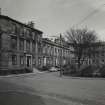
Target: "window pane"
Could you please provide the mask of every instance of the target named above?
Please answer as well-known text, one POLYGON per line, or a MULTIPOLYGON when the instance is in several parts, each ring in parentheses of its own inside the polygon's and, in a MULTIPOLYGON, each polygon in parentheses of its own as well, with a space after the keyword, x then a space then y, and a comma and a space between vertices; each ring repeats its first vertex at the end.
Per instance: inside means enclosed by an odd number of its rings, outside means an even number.
POLYGON ((32 46, 32 51, 35 52, 35 43, 33 41, 32 46))
POLYGON ((11 45, 12 49, 17 49, 17 39, 16 38, 12 38, 11 41, 11 45))
POLYGON ((20 47, 20 50, 24 50, 24 40, 22 39, 20 39, 20 45, 19 43, 20 47))
POLYGON ((17 60, 16 55, 12 55, 12 65, 16 65, 17 64, 17 60))
POLYGON ((35 38, 35 34, 36 33, 32 32, 32 37, 33 41, 35 38))
POLYGON ((24 56, 20 56, 20 64, 23 65, 24 65, 24 56))
POLYGON ((26 41, 26 48, 29 52, 30 50, 30 41, 26 41))
POLYGON ((27 28, 26 33, 27 38, 30 38, 30 32, 27 28))
POLYGON ((24 36, 24 31, 23 27, 20 27, 20 36, 24 37, 22 36, 24 36))

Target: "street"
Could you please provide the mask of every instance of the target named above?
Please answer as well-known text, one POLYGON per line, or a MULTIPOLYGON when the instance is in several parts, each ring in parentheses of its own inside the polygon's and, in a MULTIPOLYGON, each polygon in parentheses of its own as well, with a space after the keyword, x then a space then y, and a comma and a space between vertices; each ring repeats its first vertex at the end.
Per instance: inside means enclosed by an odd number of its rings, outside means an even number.
POLYGON ((84 78, 66 77, 59 77, 59 73, 57 72, 53 72, 49 73, 31 74, 25 75, 25 74, 21 76, 14 76, 0 77, 0 105, 105 105, 105 79, 97 78, 84 78))

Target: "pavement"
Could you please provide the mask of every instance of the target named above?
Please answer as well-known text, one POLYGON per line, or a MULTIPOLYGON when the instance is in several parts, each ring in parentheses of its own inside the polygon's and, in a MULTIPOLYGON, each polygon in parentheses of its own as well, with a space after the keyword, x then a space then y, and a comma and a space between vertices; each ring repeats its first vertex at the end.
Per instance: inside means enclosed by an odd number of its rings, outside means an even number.
POLYGON ((46 72, 44 73, 30 74, 14 76, 0 77, 0 105, 105 105, 105 79, 101 79, 95 78, 94 79, 88 78, 81 78, 63 77, 65 76, 60 77, 58 72, 46 72))
POLYGON ((48 73, 48 71, 39 71, 38 69, 34 68, 32 73, 27 73, 19 74, 15 74, 3 75, 5 76, 1 75, 0 78, 2 78, 5 77, 3 78, 10 77, 23 77, 21 76, 25 77, 23 76, 35 75, 39 74, 48 73))

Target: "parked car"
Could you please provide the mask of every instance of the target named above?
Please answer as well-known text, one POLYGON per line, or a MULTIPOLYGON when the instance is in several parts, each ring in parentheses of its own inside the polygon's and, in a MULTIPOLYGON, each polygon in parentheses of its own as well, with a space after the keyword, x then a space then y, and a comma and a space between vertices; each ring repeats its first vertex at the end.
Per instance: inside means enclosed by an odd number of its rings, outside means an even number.
POLYGON ((101 77, 101 73, 97 72, 94 72, 93 75, 95 77, 101 77))
POLYGON ((53 67, 52 66, 49 70, 50 72, 54 72, 59 71, 59 68, 53 67))
POLYGON ((60 67, 59 66, 55 66, 56 69, 57 67, 57 71, 60 71, 60 67))

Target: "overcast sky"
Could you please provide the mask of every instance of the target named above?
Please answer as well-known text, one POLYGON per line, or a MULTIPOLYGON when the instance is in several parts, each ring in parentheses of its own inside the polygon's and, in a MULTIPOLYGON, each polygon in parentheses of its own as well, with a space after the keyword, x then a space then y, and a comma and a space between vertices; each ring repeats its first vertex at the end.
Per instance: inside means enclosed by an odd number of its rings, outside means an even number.
POLYGON ((11 17, 24 23, 24 22, 31 21, 31 20, 35 22, 35 27, 43 31, 46 35, 50 36, 54 35, 58 35, 59 33, 63 33, 67 30, 68 30, 72 27, 86 27, 86 25, 89 29, 93 29, 98 33, 99 33, 100 38, 105 40, 105 0, 0 0, 0 6, 2 9, 2 13, 3 15, 7 15, 11 17))

